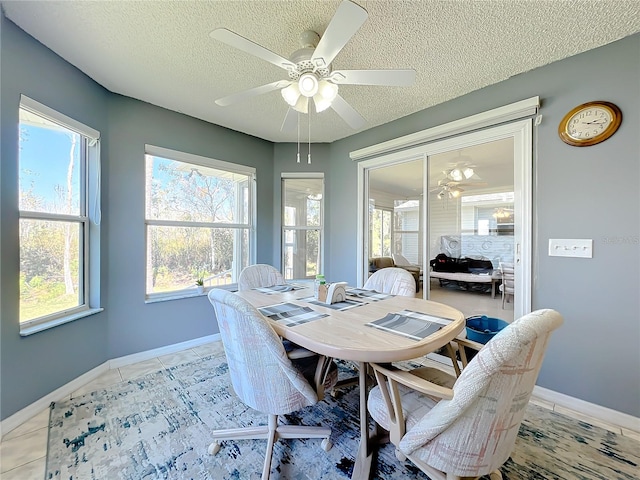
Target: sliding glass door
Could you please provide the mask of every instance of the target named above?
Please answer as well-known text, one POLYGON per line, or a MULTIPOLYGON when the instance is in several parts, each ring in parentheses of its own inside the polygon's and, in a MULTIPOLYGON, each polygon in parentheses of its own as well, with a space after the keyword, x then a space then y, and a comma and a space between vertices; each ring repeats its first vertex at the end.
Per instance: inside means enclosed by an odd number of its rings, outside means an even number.
POLYGON ((424 298, 436 300, 439 294, 454 294, 439 300, 457 307, 466 314, 488 314, 511 320, 531 310, 531 120, 528 119, 379 156, 359 163, 359 205, 358 234, 363 246, 359 251, 358 281, 361 286, 368 276, 369 257, 401 255, 410 263, 421 265, 423 273, 420 293, 424 298), (447 279, 445 275, 430 275, 432 262, 439 253, 455 259, 465 258, 474 261, 472 265, 459 265, 459 278, 447 279), (502 306, 500 266, 514 264, 515 287, 502 306), (382 211, 392 212, 392 231, 379 228, 382 211))

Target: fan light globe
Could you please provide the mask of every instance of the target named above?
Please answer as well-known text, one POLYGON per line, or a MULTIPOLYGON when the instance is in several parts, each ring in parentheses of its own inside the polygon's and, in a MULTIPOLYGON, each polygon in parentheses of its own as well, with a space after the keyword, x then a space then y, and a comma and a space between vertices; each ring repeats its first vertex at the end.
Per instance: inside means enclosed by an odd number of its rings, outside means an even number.
POLYGON ((450 189, 449 193, 452 198, 458 198, 460 195, 464 190, 460 188, 456 187, 454 187, 450 189))
POLYGON ((295 106, 300 96, 300 92, 296 83, 292 83, 287 87, 283 88, 281 91, 282 96, 286 103, 293 107, 295 106))
POLYGON ((468 167, 462 171, 462 172, 465 178, 465 179, 469 179, 474 175, 474 171, 472 168, 468 167))
POLYGON ((338 92, 338 86, 332 83, 322 79, 319 83, 319 87, 318 92, 313 97, 316 109, 316 112, 321 112, 325 110, 330 107, 333 101, 336 97, 338 92))
POLYGON ((463 178, 463 173, 460 169, 456 168, 457 169, 453 169, 450 173, 451 178, 455 181, 461 181, 463 178))
POLYGON ((319 85, 318 80, 314 74, 310 73, 306 73, 301 75, 298 81, 298 86, 300 93, 304 96, 309 98, 314 96, 318 91, 319 85))
POLYGON ((309 100, 308 98, 301 95, 296 103, 293 107, 293 109, 301 113, 306 114, 308 113, 308 108, 309 100))

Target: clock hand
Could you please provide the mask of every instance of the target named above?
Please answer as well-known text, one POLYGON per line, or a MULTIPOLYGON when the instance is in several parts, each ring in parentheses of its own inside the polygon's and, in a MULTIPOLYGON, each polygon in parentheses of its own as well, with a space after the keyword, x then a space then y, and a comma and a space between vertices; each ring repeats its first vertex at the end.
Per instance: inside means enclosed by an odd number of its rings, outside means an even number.
POLYGON ((589 122, 581 122, 581 123, 589 125, 594 124, 600 125, 605 123, 605 121, 593 121, 589 122))

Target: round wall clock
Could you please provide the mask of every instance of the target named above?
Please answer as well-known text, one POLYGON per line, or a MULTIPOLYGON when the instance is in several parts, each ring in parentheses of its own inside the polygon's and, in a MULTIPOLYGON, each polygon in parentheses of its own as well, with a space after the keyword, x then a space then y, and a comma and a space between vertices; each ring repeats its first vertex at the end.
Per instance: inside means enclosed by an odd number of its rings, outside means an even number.
POLYGON ((560 123, 558 129, 559 136, 566 143, 573 146, 589 146, 597 144, 611 137, 617 130, 621 124, 622 114, 620 110, 615 104, 602 101, 594 101, 579 105, 566 114, 560 123))

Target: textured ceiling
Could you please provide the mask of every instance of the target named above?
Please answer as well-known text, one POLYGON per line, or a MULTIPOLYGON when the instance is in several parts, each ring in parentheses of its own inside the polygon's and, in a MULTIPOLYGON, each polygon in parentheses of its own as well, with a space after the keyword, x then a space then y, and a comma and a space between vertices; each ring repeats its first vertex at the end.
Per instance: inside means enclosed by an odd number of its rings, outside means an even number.
MULTIPOLYGON (((274 142, 296 142, 297 133, 279 131, 288 107, 277 90, 225 108, 214 104, 216 99, 239 91, 287 78, 285 70, 214 40, 209 35, 214 28, 225 27, 285 57, 299 48, 299 33, 310 28, 322 35, 339 4, 339 0, 249 1, 46 1, 2 1, 5 15, 18 26, 112 92, 128 96, 274 142)), ((557 60, 586 51, 640 31, 640 1, 636 0, 459 0, 453 1, 363 0, 356 2, 368 11, 369 18, 332 62, 333 69, 365 69, 414 68, 418 75, 412 87, 392 87, 340 85, 340 95, 368 121, 363 130, 377 126, 557 60)), ((311 117, 311 141, 330 142, 356 133, 331 109, 311 117)), ((301 141, 307 140, 307 120, 302 118, 301 141)))

